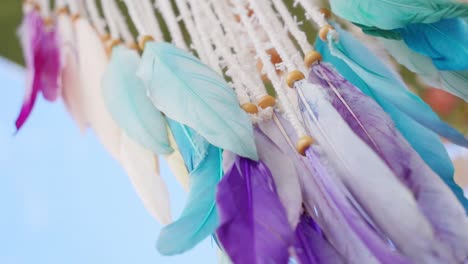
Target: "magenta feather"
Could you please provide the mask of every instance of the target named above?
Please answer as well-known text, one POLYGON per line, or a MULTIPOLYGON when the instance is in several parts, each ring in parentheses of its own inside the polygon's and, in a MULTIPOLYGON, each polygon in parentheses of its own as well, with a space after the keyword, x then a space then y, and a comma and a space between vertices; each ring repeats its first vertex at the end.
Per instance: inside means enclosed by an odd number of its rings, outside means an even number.
POLYGON ((59 88, 60 56, 57 43, 55 25, 48 29, 37 10, 32 10, 27 13, 24 18, 21 26, 19 32, 22 47, 28 71, 28 85, 20 113, 15 123, 18 131, 23 126, 31 113, 38 95, 41 91, 46 100, 53 101, 57 99, 60 93, 59 88))
POLYGON ((454 258, 462 262, 468 255, 468 221, 463 208, 454 195, 438 176, 431 170, 397 130, 392 120, 375 101, 363 94, 328 65, 324 64, 314 64, 309 77, 309 81, 318 84, 327 89, 332 104, 355 133, 373 149, 387 164, 400 179, 412 192, 421 210, 434 228, 436 236, 445 246, 450 258, 454 258))
POLYGON ((241 157, 236 157, 235 161, 218 186, 216 199, 220 218, 220 225, 216 232, 219 241, 230 258, 235 263, 288 263, 289 255, 288 248, 293 245, 294 233, 288 222, 285 210, 278 197, 270 171, 261 161, 257 162, 241 157))

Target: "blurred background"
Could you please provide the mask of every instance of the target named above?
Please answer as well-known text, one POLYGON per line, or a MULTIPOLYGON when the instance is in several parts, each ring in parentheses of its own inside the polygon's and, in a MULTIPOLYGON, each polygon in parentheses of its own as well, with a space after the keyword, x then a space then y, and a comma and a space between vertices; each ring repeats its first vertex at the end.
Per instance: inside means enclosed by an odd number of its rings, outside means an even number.
MULTIPOLYGON (((14 121, 19 111, 23 96, 25 80, 22 55, 16 32, 21 19, 21 0, 3 0, 0 4, 0 77, 2 95, 0 101, 0 209, 2 213, 0 220, 0 264, 47 263, 214 263, 217 257, 214 243, 209 239, 187 254, 175 257, 160 257, 155 248, 155 243, 160 227, 145 210, 120 166, 105 152, 92 133, 80 134, 61 102, 50 104, 40 98, 32 114, 22 130, 15 136, 14 121)), ((466 134, 468 133, 468 104, 445 92, 427 87, 405 68, 397 67, 405 80, 441 117, 466 134)), ((468 174, 467 150, 448 145, 449 152, 456 163, 458 180, 463 186, 468 187, 468 174)), ((169 175, 167 165, 162 161, 162 170, 171 191, 174 217, 181 210, 186 195, 169 175)))

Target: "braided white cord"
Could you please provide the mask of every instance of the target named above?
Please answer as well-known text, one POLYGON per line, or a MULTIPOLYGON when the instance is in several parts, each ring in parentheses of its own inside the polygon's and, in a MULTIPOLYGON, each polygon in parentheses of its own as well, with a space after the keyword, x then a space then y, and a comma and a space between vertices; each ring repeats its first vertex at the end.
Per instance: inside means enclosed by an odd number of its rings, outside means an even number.
MULTIPOLYGON (((204 33, 209 31, 210 29, 203 23, 203 19, 199 19, 199 18, 195 13, 199 10, 192 10, 193 17, 195 22, 196 32, 193 34, 198 34, 199 38, 200 39, 201 39, 202 48, 204 49, 205 53, 207 56, 207 64, 213 69, 220 74, 222 74, 222 71, 218 63, 219 58, 215 55, 214 48, 211 43, 210 40, 203 36, 206 34, 204 33)), ((191 8, 193 8, 192 4, 196 4, 197 3, 190 2, 191 4, 191 8)), ((187 4, 186 0, 182 0, 186 2, 187 4)))
POLYGON ((181 31, 176 17, 171 4, 168 0, 158 0, 157 2, 157 6, 161 12, 166 24, 167 25, 174 44, 180 48, 185 49, 183 50, 188 50, 187 44, 186 44, 181 31))
POLYGON ((158 21, 155 15, 155 11, 153 6, 151 2, 150 1, 152 0, 136 0, 135 2, 137 3, 137 7, 141 15, 144 19, 143 24, 149 33, 154 39, 154 40, 158 42, 160 41, 164 41, 163 33, 162 32, 158 21))
MULTIPOLYGON (((200 16, 206 15, 207 20, 208 24, 213 25, 212 29, 213 30, 209 32, 209 36, 212 41, 213 45, 216 47, 215 52, 226 61, 226 67, 227 69, 226 74, 231 77, 233 84, 234 91, 236 92, 239 101, 241 105, 250 102, 249 96, 246 90, 246 87, 244 82, 250 78, 243 71, 239 66, 240 64, 236 57, 232 53, 226 46, 226 37, 221 30, 219 21, 217 20, 208 4, 204 3, 203 6, 203 10, 197 5, 192 5, 194 9, 194 14, 200 16)), ((203 4, 203 1, 199 2, 203 4)), ((203 19, 201 16, 199 19, 203 19)))
POLYGON ((132 44, 135 42, 133 36, 130 31, 123 15, 121 11, 117 5, 114 0, 108 0, 109 2, 109 7, 115 19, 118 26, 119 31, 123 38, 125 43, 128 45, 132 44))
POLYGON ((277 76, 275 68, 272 64, 269 56, 263 47, 260 39, 256 32, 251 19, 247 15, 246 9, 241 0, 234 0, 233 2, 235 5, 237 12, 240 16, 242 24, 243 24, 247 32, 249 37, 253 43, 256 51, 262 62, 266 73, 268 77, 272 83, 275 90, 277 92, 279 104, 281 105, 284 111, 286 117, 291 123, 291 124, 299 136, 306 135, 305 130, 298 118, 288 97, 283 89, 285 88, 278 76, 277 76))
POLYGON ((293 17, 293 16, 284 3, 283 0, 272 0, 273 4, 274 4, 276 9, 281 16, 287 27, 289 31, 297 41, 302 50, 305 55, 311 51, 312 51, 312 47, 309 43, 307 39, 306 34, 298 27, 297 22, 293 17))
POLYGON ((218 15, 219 22, 223 25, 226 33, 225 35, 227 38, 227 43, 230 43, 235 52, 240 63, 241 67, 244 66, 242 70, 243 75, 241 78, 247 82, 247 89, 255 100, 258 100, 266 95, 266 90, 262 81, 260 75, 256 74, 245 74, 246 71, 250 73, 256 70, 255 62, 252 58, 252 54, 248 48, 240 43, 239 38, 236 34, 236 30, 232 26, 239 23, 233 19, 235 18, 233 13, 228 11, 226 5, 221 3, 221 1, 217 0, 211 0, 211 4, 212 4, 215 10, 218 15))
POLYGON ((139 36, 143 36, 148 35, 148 33, 143 24, 142 19, 139 15, 137 7, 134 0, 123 0, 127 6, 128 12, 138 32, 139 36))
POLYGON ((38 2, 41 7, 40 11, 43 18, 47 18, 49 17, 51 13, 49 0, 41 0, 38 2))
POLYGON ((328 24, 325 18, 324 14, 321 13, 318 7, 314 6, 313 1, 307 0, 294 0, 297 2, 295 3, 300 3, 301 5, 310 17, 318 26, 320 28, 328 24))
POLYGON ((105 22, 100 16, 96 5, 95 0, 86 0, 86 6, 87 10, 90 15, 91 21, 98 34, 101 36, 105 33, 105 22))
MULTIPOLYGON (((118 26, 116 22, 115 16, 114 16, 110 6, 110 1, 113 1, 111 0, 101 0, 102 5, 105 19, 107 23, 107 25, 109 29, 110 35, 112 40, 116 40, 120 38, 120 35, 118 26)), ((97 12, 97 9, 90 13, 97 12)), ((89 1, 93 1, 94 3, 94 0, 87 0, 89 3, 89 1)))
POLYGON ((65 0, 68 7, 70 11, 70 13, 74 15, 74 14, 78 14, 80 13, 79 10, 77 3, 77 1, 75 0, 65 0))
POLYGON ((187 6, 187 3, 183 0, 175 0, 178 9, 180 13, 180 16, 188 31, 191 37, 192 43, 192 47, 198 54, 199 58, 203 61, 208 62, 209 60, 208 56, 200 39, 200 36, 197 34, 197 30, 191 14, 187 6))

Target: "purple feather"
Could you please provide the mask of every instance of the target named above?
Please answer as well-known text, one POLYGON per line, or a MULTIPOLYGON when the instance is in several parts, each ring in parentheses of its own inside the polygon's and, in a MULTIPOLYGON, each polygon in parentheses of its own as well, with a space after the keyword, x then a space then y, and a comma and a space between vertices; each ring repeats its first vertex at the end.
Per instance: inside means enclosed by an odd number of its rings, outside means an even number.
MULTIPOLYGON (((374 150, 386 163, 399 178, 412 192, 420 208, 432 225, 438 238, 447 252, 445 258, 463 261, 468 257, 468 221, 463 208, 449 189, 442 181, 426 164, 397 130, 393 122, 377 103, 362 93, 328 65, 323 63, 313 65, 308 80, 325 88, 330 96, 330 100, 333 105, 354 132, 374 150)), ((440 254, 445 255, 442 248, 440 254)))
POLYGON ((20 38, 28 72, 28 84, 20 113, 15 123, 18 131, 22 127, 28 118, 35 104, 38 94, 42 92, 46 100, 53 101, 57 99, 60 93, 59 88, 60 58, 57 39, 57 34, 55 29, 55 25, 49 29, 44 23, 37 10, 31 10, 25 16, 19 31, 20 38))
POLYGON ((303 214, 297 227, 295 233, 296 237, 295 244, 295 255, 301 264, 318 264, 322 263, 333 264, 346 263, 342 258, 326 239, 323 234, 321 229, 315 221, 307 214, 303 214))
POLYGON ((288 263, 289 255, 288 248, 293 245, 294 233, 288 222, 285 210, 278 197, 270 171, 261 161, 257 162, 237 156, 235 162, 219 184, 216 198, 220 220, 220 225, 216 232, 218 238, 224 249, 234 263, 288 263))
POLYGON ((358 263, 410 263, 407 259, 399 254, 386 240, 379 236, 375 230, 371 228, 366 220, 367 216, 363 216, 349 201, 344 187, 335 178, 331 169, 325 166, 326 162, 319 156, 318 145, 308 149, 306 159, 299 156, 291 144, 297 140, 294 131, 287 121, 278 116, 277 122, 265 122, 261 124, 261 129, 269 132, 270 137, 275 138, 275 142, 282 147, 283 151, 287 152, 294 162, 298 173, 301 177, 301 185, 305 207, 314 220, 322 229, 327 239, 336 250, 338 255, 335 260, 340 263, 339 255, 348 260, 352 259, 358 263), (277 135, 273 137, 273 131, 277 131, 277 135), (290 138, 292 142, 288 143, 286 138, 290 138))

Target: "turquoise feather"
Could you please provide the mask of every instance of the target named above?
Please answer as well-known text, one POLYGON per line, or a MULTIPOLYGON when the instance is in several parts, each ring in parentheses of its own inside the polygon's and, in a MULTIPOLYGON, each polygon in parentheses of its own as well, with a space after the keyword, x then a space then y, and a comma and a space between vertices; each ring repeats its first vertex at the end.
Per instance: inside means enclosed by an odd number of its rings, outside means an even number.
POLYGON ((142 58, 142 62, 137 74, 144 80, 147 85, 149 95, 156 107, 170 118, 192 128, 209 142, 217 147, 231 151, 241 156, 256 160, 258 159, 257 153, 253 137, 253 128, 248 115, 240 108, 236 95, 222 77, 192 55, 167 43, 147 43, 142 58))
POLYGON ((190 173, 190 188, 188 198, 180 217, 175 221, 162 229, 157 242, 157 248, 160 253, 166 255, 173 255, 182 253, 192 248, 204 239, 215 232, 218 225, 218 218, 215 201, 216 187, 223 175, 222 164, 222 150, 210 144, 201 136, 191 129, 175 121, 168 119, 169 127, 170 127, 186 165, 190 173))
MULTIPOLYGON (((464 207, 468 210, 468 201, 464 198, 463 191, 453 180, 454 167, 440 139, 435 132, 450 131, 446 134, 458 133, 440 120, 437 116, 420 98, 408 91, 396 74, 390 70, 371 52, 350 35, 335 25, 340 35, 340 44, 329 41, 338 56, 332 55, 328 45, 317 38, 316 49, 323 55, 323 60, 333 64, 344 77, 367 95, 373 98, 391 117, 402 134, 423 159, 444 181, 452 190, 464 207)), ((466 139, 460 134, 455 139, 466 146, 466 139)))
POLYGON ((380 41, 386 49, 398 62, 419 75, 429 84, 435 87, 443 89, 448 92, 465 100, 468 101, 468 70, 462 71, 439 71, 428 57, 415 52, 406 45, 403 40, 380 39, 380 41))
POLYGON ((459 17, 468 17, 468 4, 450 0, 329 0, 334 13, 354 23, 371 28, 377 28, 386 30, 402 28, 409 24, 420 23, 433 23, 445 19, 459 17))
POLYGON ((142 81, 136 75, 136 71, 140 62, 139 54, 135 51, 122 46, 118 46, 113 49, 112 55, 104 75, 102 83, 104 100, 109 111, 116 122, 125 132, 128 136, 149 150, 156 154, 167 154, 173 151, 169 143, 166 128, 166 123, 162 114, 155 108, 150 100, 146 95, 146 90, 142 81))
POLYGON ((429 24, 423 24, 419 23, 410 25, 396 30, 402 37, 408 46, 415 51, 432 59, 435 66, 441 70, 468 70, 468 25, 461 19, 445 19, 435 23, 429 24))

